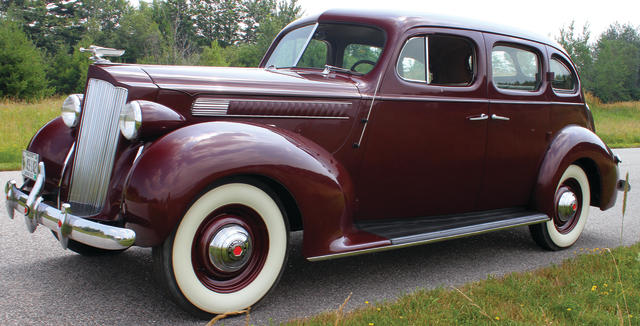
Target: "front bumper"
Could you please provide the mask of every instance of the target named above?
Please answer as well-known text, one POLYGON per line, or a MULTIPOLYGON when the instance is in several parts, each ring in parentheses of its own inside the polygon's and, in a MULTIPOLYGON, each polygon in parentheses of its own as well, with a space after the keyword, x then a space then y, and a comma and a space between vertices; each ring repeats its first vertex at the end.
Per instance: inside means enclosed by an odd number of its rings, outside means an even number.
POLYGON ((110 250, 120 250, 128 248, 134 244, 136 235, 133 230, 102 224, 88 220, 70 213, 70 205, 65 203, 60 210, 45 203, 40 195, 44 185, 45 175, 44 163, 40 162, 38 175, 32 190, 28 195, 17 188, 15 180, 8 181, 5 187, 6 203, 9 217, 13 218, 15 210, 19 208, 24 213, 28 231, 34 232, 39 223, 56 232, 63 248, 67 249, 68 239, 72 239, 90 246, 110 250))

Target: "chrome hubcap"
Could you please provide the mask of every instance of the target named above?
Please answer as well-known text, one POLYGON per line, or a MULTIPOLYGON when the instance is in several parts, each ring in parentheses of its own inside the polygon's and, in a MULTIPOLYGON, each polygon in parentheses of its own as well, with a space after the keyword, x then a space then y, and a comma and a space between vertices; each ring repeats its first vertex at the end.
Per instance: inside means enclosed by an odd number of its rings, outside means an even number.
POLYGON ((568 191, 563 193, 560 197, 558 201, 557 210, 557 215, 560 221, 564 223, 568 221, 575 216, 578 209, 578 201, 576 196, 572 191, 568 191))
POLYGON ((209 255, 209 259, 213 266, 219 270, 225 272, 235 272, 243 268, 246 264, 251 256, 252 248, 251 240, 248 231, 239 225, 235 224, 229 224, 218 231, 210 242, 208 251, 209 255))

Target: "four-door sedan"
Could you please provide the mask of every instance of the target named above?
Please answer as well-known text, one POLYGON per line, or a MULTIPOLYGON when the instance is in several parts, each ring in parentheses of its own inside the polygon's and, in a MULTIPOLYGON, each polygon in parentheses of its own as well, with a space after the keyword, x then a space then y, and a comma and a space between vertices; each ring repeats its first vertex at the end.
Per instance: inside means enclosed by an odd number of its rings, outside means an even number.
POLYGON ((258 68, 225 68, 116 64, 102 58, 122 51, 92 46, 95 63, 90 66, 84 94, 71 94, 64 102, 61 115, 39 130, 23 154, 24 184, 19 188, 13 180, 6 185, 8 210, 24 213, 30 232, 41 224, 51 229, 63 247, 87 256, 122 251, 131 246, 153 247, 154 269, 179 306, 202 318, 254 305, 276 285, 286 261, 289 231, 303 230, 303 255, 312 261, 405 247, 529 224, 533 239, 545 249, 556 250, 572 246, 583 230, 590 207, 606 210, 614 204, 617 191, 627 185, 618 179, 618 159, 594 132, 593 118, 585 101, 575 67, 562 47, 548 38, 485 23, 412 13, 372 12, 335 10, 294 21, 277 36, 258 68))

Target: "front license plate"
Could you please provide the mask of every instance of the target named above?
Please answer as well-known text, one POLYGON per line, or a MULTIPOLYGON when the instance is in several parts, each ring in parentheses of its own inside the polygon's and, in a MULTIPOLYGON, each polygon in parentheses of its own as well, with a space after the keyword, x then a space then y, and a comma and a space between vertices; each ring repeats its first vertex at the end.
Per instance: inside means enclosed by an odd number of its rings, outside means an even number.
POLYGON ((28 150, 23 150, 22 155, 22 174, 24 177, 35 181, 38 173, 39 154, 27 151, 28 150))

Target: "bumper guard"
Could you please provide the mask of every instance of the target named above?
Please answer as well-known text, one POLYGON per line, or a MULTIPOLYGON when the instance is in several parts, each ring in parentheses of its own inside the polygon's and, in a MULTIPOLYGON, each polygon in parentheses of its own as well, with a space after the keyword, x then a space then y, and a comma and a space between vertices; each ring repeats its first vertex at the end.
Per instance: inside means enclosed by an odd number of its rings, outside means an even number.
POLYGON ((120 250, 128 248, 134 244, 136 235, 134 231, 130 229, 111 226, 91 221, 70 213, 70 207, 69 203, 63 203, 60 210, 45 203, 40 195, 44 185, 45 175, 44 163, 40 162, 38 168, 38 174, 32 191, 27 195, 18 188, 14 180, 8 181, 5 187, 7 209, 9 217, 13 219, 14 211, 21 207, 27 227, 32 234, 40 223, 56 233, 63 248, 67 249, 68 239, 72 239, 90 246, 110 250, 120 250))

